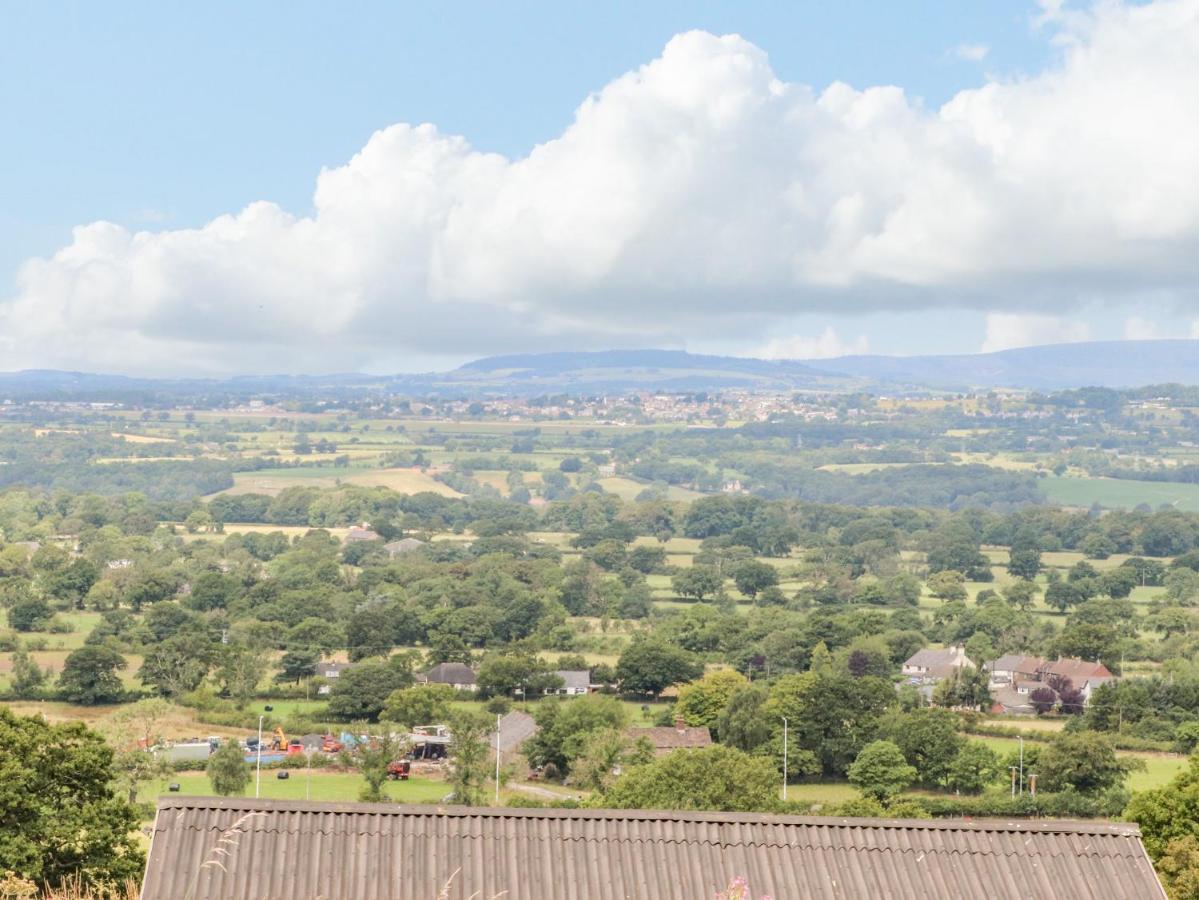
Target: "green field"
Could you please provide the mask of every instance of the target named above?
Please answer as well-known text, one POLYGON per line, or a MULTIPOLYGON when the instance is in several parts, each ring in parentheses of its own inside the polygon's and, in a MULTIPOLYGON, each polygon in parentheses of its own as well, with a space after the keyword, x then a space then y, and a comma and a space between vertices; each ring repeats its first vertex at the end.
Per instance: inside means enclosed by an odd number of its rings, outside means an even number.
MULTIPOLYGON (((309 779, 306 769, 291 770, 289 779, 281 780, 277 778, 278 770, 262 770, 260 797, 267 799, 306 799, 337 802, 356 801, 364 783, 362 776, 356 773, 336 772, 314 769, 309 779)), ((391 801, 399 803, 428 803, 440 801, 452 791, 447 782, 421 778, 413 778, 408 781, 387 782, 383 789, 391 801)), ((139 800, 150 801, 161 795, 171 796, 166 789, 169 783, 180 785, 179 795, 212 796, 213 792, 207 776, 199 771, 175 774, 168 779, 148 785, 139 796, 139 800)), ((252 773, 245 796, 254 796, 254 777, 252 773)))
POLYGON ((1050 477, 1040 481, 1051 503, 1068 506, 1089 508, 1095 502, 1105 507, 1131 509, 1144 502, 1154 509, 1164 504, 1186 511, 1199 511, 1199 484, 1136 481, 1102 478, 1074 477, 1050 477))

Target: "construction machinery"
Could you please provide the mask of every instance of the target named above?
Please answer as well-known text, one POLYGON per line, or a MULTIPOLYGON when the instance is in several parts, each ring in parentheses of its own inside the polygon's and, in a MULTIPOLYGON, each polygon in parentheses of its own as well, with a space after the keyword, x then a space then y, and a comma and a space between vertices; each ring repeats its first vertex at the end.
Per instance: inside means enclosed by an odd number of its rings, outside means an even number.
POLYGON ((324 753, 341 753, 345 748, 345 744, 341 741, 337 740, 332 734, 327 734, 323 736, 321 748, 324 753))
POLYGON ((387 769, 387 776, 388 780, 409 780, 411 768, 411 762, 407 759, 403 759, 390 762, 387 769))

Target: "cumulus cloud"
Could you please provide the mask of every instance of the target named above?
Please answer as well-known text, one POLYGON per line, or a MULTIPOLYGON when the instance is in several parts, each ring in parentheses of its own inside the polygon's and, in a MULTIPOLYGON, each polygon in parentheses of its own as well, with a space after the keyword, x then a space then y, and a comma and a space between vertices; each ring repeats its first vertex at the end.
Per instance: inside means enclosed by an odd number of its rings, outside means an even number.
MULTIPOLYGON (((1199 120, 1194 113, 1194 85, 1199 83, 1199 0, 1159 0, 1145 5, 1108 2, 1064 17, 1055 3, 1044 4, 1060 55, 1044 73, 964 90, 939 109, 928 110, 895 87, 854 88, 837 82, 820 91, 777 79, 764 51, 739 37, 692 32, 672 38, 659 58, 616 79, 583 102, 567 130, 518 159, 485 152, 430 125, 394 125, 377 132, 351 160, 318 175, 311 215, 295 215, 269 202, 257 202, 196 228, 132 232, 104 221, 78 227, 69 246, 20 268, 15 295, 0 303, 0 355, 7 365, 51 365, 136 371, 402 369, 419 356, 552 348, 654 345, 689 339, 760 339, 795 314, 970 308, 1003 313, 1062 313, 1078 303, 1119 302, 1148 289, 1186 301, 1199 274, 1199 120)), ((1002 344, 1012 321, 996 318, 994 342, 1002 344)))
POLYGON ((1085 341, 1092 339, 1092 332, 1088 324, 1063 317, 1041 314, 1023 314, 993 313, 987 315, 985 338, 980 352, 994 352, 1013 348, 1085 341))
POLYGON ((844 341, 833 327, 828 326, 817 336, 794 335, 772 339, 762 346, 752 355, 763 359, 796 359, 800 360, 833 358, 849 355, 861 355, 869 352, 869 342, 866 335, 859 335, 851 341, 844 341))
POLYGON ((963 61, 972 62, 980 62, 986 58, 989 52, 989 48, 986 44, 976 43, 963 43, 955 47, 952 54, 963 61))
POLYGON ((1161 339, 1163 335, 1156 323, 1140 316, 1131 316, 1124 322, 1123 337, 1127 340, 1148 340, 1161 339))

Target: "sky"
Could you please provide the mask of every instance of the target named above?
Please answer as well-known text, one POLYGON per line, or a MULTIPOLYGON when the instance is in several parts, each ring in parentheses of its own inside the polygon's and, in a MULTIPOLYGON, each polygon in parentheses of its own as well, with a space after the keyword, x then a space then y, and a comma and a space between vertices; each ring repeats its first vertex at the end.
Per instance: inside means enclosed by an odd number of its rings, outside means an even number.
POLYGON ((781 358, 823 358, 849 353, 968 353, 1071 340, 1199 336, 1199 1, 847 0, 820 2, 313 3, 106 4, 9 0, 0 7, 0 99, 8 128, 0 147, 0 370, 40 367, 155 375, 272 372, 425 371, 496 353, 652 346, 781 358))

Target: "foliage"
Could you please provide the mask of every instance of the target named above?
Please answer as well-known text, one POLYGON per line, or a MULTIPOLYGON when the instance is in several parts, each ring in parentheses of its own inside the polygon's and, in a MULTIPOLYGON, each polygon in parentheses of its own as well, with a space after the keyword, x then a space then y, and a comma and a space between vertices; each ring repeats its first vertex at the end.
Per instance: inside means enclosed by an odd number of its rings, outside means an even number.
POLYGON ((450 685, 433 683, 403 688, 394 691, 388 696, 381 718, 409 729, 417 726, 443 723, 448 718, 452 704, 458 697, 459 692, 450 685))
POLYGON ((1110 741, 1103 735, 1086 732, 1063 732, 1041 750, 1037 763, 1040 784, 1050 791, 1072 789, 1084 793, 1095 793, 1120 785, 1132 769, 1145 766, 1141 760, 1118 758, 1110 741))
POLYGON ((655 695, 660 694, 666 687, 696 679, 702 674, 703 664, 691 653, 679 647, 654 638, 638 638, 633 641, 620 656, 616 669, 616 675, 622 690, 629 693, 655 695))
POLYGON ((449 781, 453 788, 453 799, 456 804, 467 806, 483 805, 486 801, 484 789, 490 771, 488 747, 488 736, 494 727, 490 717, 480 713, 464 712, 454 715, 450 722, 451 740, 449 745, 450 769, 449 781))
POLYGON ((608 729, 623 729, 627 723, 627 713, 615 698, 598 694, 592 694, 572 699, 552 699, 541 701, 534 712, 534 717, 539 729, 522 747, 531 766, 537 768, 552 765, 563 774, 570 773, 574 760, 581 756, 592 733, 608 729))
POLYGON ((778 806, 779 781, 773 763, 724 745, 714 745, 701 749, 677 750, 642 765, 632 767, 603 794, 601 801, 604 806, 615 808, 638 808, 737 811, 771 811, 778 806))
POLYGON ((883 801, 901 792, 917 778, 917 769, 906 762, 903 752, 892 742, 879 740, 867 744, 850 766, 847 773, 849 781, 861 790, 864 795, 883 801))
POLYGON ((56 886, 75 874, 87 885, 118 884, 127 878, 139 878, 145 859, 134 834, 139 819, 131 804, 115 796, 109 785, 113 778, 112 751, 100 736, 78 723, 51 726, 38 718, 19 717, 0 707, 0 811, 0 856, 7 870, 43 885, 56 886))
POLYGON ((393 692, 412 684, 413 676, 405 661, 398 657, 388 662, 373 660, 365 661, 343 670, 331 688, 328 710, 331 717, 344 721, 364 720, 376 721, 393 692))
POLYGON ((578 756, 571 766, 571 782, 584 789, 601 792, 607 790, 615 780, 617 771, 627 767, 648 763, 653 757, 653 747, 643 738, 634 741, 617 728, 605 728, 589 733, 578 756))
POLYGON ((84 647, 70 653, 66 659, 58 680, 58 689, 61 696, 69 702, 87 705, 116 702, 122 698, 124 690, 116 671, 126 668, 127 662, 120 653, 105 647, 84 647))
POLYGON ((683 717, 687 725, 714 727, 733 696, 749 686, 749 681, 739 673, 732 670, 722 669, 706 674, 700 679, 680 687, 675 711, 683 717))
POLYGON ((236 741, 226 740, 209 757, 206 766, 206 771, 213 790, 217 794, 223 796, 242 795, 250 780, 250 767, 245 761, 242 749, 236 741))

